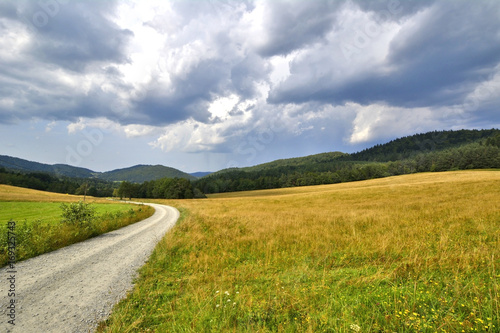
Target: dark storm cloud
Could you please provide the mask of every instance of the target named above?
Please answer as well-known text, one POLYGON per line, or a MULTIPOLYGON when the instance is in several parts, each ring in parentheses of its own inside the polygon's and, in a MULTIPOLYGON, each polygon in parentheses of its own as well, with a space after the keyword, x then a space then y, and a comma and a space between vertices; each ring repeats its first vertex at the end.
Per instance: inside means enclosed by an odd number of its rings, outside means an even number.
POLYGON ((1 35, 21 42, 14 50, 10 50, 1 57, 0 68, 0 123, 8 123, 34 118, 52 120, 67 120, 72 121, 80 117, 114 116, 115 112, 110 107, 112 101, 116 100, 116 95, 103 91, 92 81, 87 88, 69 83, 83 78, 87 75, 102 74, 102 68, 106 66, 108 82, 119 86, 121 82, 117 72, 112 65, 126 62, 128 57, 124 49, 132 35, 130 31, 122 29, 108 19, 108 14, 114 10, 115 2, 109 1, 82 2, 78 1, 46 0, 48 1, 6 1, 0 3, 0 18, 4 19, 0 27, 1 35))
POLYGON ((122 63, 127 61, 127 56, 124 49, 129 39, 133 35, 131 31, 125 29, 121 29, 105 16, 113 11, 116 3, 115 1, 101 1, 85 2, 79 1, 68 3, 64 1, 50 0, 52 1, 21 1, 18 6, 17 17, 36 36, 36 42, 32 44, 28 52, 38 60, 75 71, 84 71, 87 66, 94 62, 107 62, 122 63))
POLYGON ((0 3, 0 18, 18 19, 17 18, 17 10, 15 4, 12 2, 7 1, 3 1, 1 2, 0 3))
POLYGON ((408 0, 358 0, 354 1, 359 7, 363 11, 375 13, 378 18, 384 20, 398 20, 403 17, 414 14, 432 5, 437 0, 420 0, 416 1, 408 0))
MULTIPOLYGON (((207 109, 215 99, 235 95, 242 101, 258 98, 269 85, 268 102, 278 104, 340 105, 350 102, 366 105, 373 103, 399 107, 436 107, 460 105, 479 83, 488 80, 500 62, 499 2, 411 1, 380 0, 370 1, 291 1, 245 2, 224 0, 216 1, 173 1, 165 12, 160 11, 140 25, 155 29, 163 43, 159 48, 167 63, 163 68, 133 72, 125 64, 133 64, 132 56, 141 52, 141 43, 133 33, 113 22, 119 1, 77 1, 46 0, 42 1, 0 1, 0 32, 5 35, 19 27, 5 22, 15 22, 29 29, 30 37, 17 51, 16 57, 4 57, 0 62, 0 123, 37 117, 52 120, 74 120, 80 117, 104 117, 124 125, 137 124, 162 126, 191 119, 208 124, 222 120, 213 117, 207 109), (362 66, 343 57, 339 47, 348 30, 355 30, 367 20, 384 23, 396 32, 390 38, 385 59, 362 66), (284 81, 271 82, 272 60, 290 54, 290 77, 283 73, 284 81)), ((128 17, 119 22, 124 26, 137 29, 133 18, 128 17)), ((494 109, 497 103, 476 111, 478 116, 494 109)), ((359 51, 359 57, 370 56, 368 47, 359 51)), ((242 114, 236 106, 230 115, 242 114)), ((378 43, 376 35, 367 43, 378 43)), ((265 123, 267 115, 263 111, 261 117, 265 123)))
POLYGON ((262 56, 267 57, 278 55, 285 55, 295 50, 311 44, 321 39, 324 35, 330 31, 335 20, 335 12, 342 3, 338 1, 273 1, 268 2, 269 9, 264 18, 264 27, 267 35, 265 44, 260 46, 258 51, 262 56))
POLYGON ((309 101, 320 101, 328 103, 341 104, 350 101, 362 104, 381 102, 396 106, 412 107, 454 105, 462 103, 464 98, 478 83, 486 80, 500 62, 500 27, 498 22, 500 3, 491 1, 478 3, 445 1, 432 6, 415 25, 402 28, 391 42, 388 56, 382 64, 377 64, 341 81, 336 80, 332 74, 337 66, 335 60, 309 63, 309 58, 305 57, 293 65, 291 69, 292 74, 289 78, 270 93, 269 101, 273 103, 301 103, 309 101), (311 72, 323 73, 315 77, 310 76, 311 72))
POLYGON ((151 125, 164 125, 191 118, 203 122, 207 122, 210 115, 207 109, 209 102, 216 93, 223 93, 229 77, 229 67, 223 62, 219 60, 206 60, 199 63, 182 77, 174 77, 172 84, 173 91, 168 92, 166 87, 160 84, 151 83, 149 89, 144 97, 139 100, 134 102, 134 109, 144 117, 141 123, 151 125))
POLYGON ((270 71, 270 67, 264 59, 254 54, 249 54, 249 55, 236 64, 231 69, 231 74, 230 79, 233 90, 243 98, 252 98, 256 93, 256 87, 255 83, 260 81, 266 79, 270 71))
POLYGON ((435 0, 414 1, 380 0, 368 1, 364 0, 352 1, 325 0, 327 1, 268 1, 268 9, 264 18, 264 27, 266 31, 266 42, 258 48, 259 54, 265 57, 277 55, 286 55, 294 51, 321 41, 338 23, 337 17, 339 10, 347 3, 356 4, 362 11, 374 13, 379 20, 398 20, 403 17, 413 14, 431 5, 435 0))

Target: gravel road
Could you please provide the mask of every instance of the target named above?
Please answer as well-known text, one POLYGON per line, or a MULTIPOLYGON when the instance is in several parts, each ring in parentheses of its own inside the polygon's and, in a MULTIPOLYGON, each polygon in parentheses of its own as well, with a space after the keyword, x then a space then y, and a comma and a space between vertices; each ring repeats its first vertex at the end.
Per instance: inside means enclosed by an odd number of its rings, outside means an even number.
POLYGON ((163 205, 151 204, 156 210, 154 215, 143 221, 74 245, 18 263, 15 267, 15 326, 8 324, 10 311, 7 307, 12 297, 8 297, 10 284, 8 280, 11 275, 6 267, 0 270, 0 331, 29 333, 52 332, 57 333, 94 332, 98 322, 108 317, 114 304, 126 296, 127 291, 131 290, 133 278, 137 276, 137 271, 147 260, 156 244, 177 221, 179 213, 175 208, 163 205))

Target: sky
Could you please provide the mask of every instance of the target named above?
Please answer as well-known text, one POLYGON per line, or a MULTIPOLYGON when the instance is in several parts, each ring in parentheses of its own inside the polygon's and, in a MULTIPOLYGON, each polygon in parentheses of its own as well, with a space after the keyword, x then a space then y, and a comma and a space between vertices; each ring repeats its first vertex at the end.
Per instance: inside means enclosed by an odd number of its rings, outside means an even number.
POLYGON ((333 151, 353 152, 400 137, 434 130, 500 128, 500 1, 392 0, 306 1, 216 0, 140 1, 0 0, 0 154, 51 164, 61 163, 103 171, 143 164, 163 164, 186 172, 215 171, 229 167, 249 166, 274 160, 333 151))

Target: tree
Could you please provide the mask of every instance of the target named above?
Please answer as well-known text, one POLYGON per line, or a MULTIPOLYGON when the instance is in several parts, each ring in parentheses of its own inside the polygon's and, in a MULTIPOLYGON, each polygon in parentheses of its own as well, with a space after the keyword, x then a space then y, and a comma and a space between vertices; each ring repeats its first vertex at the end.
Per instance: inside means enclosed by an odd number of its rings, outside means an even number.
POLYGON ((123 198, 124 197, 128 197, 129 199, 130 200, 134 194, 134 188, 133 184, 127 181, 125 181, 121 183, 119 188, 118 189, 118 194, 121 201, 123 198))

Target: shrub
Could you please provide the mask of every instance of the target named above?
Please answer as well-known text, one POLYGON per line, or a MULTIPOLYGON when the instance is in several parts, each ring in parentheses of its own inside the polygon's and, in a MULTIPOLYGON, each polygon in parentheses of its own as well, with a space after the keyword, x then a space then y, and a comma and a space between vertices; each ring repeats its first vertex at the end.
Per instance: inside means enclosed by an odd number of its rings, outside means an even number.
POLYGON ((61 204, 62 214, 62 223, 64 224, 86 228, 92 227, 97 218, 96 214, 95 209, 91 204, 80 201, 78 203, 74 203, 66 204, 65 203, 61 204))

